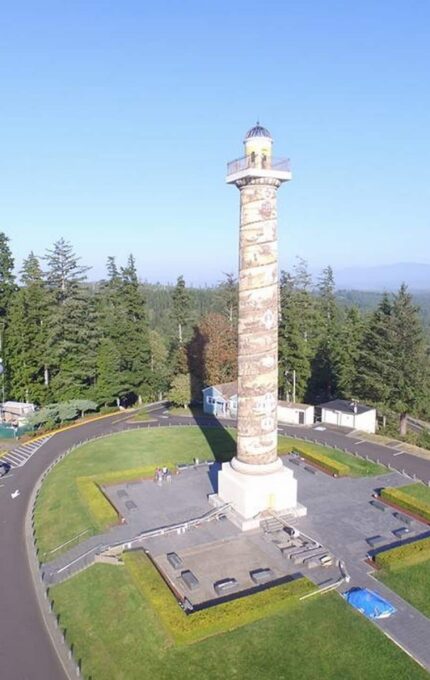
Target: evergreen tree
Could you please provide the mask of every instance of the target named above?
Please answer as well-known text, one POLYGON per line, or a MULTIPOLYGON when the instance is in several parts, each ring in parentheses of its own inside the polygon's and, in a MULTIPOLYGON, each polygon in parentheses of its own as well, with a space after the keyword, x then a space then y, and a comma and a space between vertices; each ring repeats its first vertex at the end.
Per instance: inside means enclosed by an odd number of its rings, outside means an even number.
POLYGON ((49 387, 51 395, 58 401, 84 396, 94 385, 95 377, 97 342, 96 311, 94 298, 83 285, 88 268, 80 265, 71 245, 62 238, 54 244, 53 250, 48 250, 46 257, 48 268, 46 277, 50 296, 50 304, 49 325, 47 335, 47 359, 49 378, 49 387))
POLYGON ((172 295, 173 309, 172 314, 177 326, 178 340, 180 346, 183 342, 183 337, 186 324, 189 320, 190 308, 190 297, 186 287, 184 278, 181 274, 177 280, 177 282, 172 295))
POLYGON ((407 414, 416 411, 422 407, 428 376, 426 349, 422 325, 417 307, 413 304, 411 296, 407 291, 407 286, 403 283, 393 300, 392 311, 393 353, 392 357, 394 378, 389 399, 389 405, 400 415, 400 435, 406 434, 407 428, 407 414))
POLYGON ((150 366, 152 377, 152 384, 156 392, 156 396, 162 395, 167 389, 169 385, 171 377, 168 362, 168 351, 163 337, 156 330, 150 330, 149 333, 150 355, 150 366))
POLYGON ((13 272, 14 266, 14 260, 9 245, 9 238, 2 232, 0 232, 0 322, 5 320, 11 299, 17 288, 15 282, 15 277, 13 272))
POLYGON ((364 331, 358 357, 354 394, 364 401, 377 405, 388 404, 393 384, 395 380, 393 357, 394 342, 392 317, 393 313, 392 303, 385 293, 377 308, 370 317, 364 331))
POLYGON ((307 262, 301 258, 297 258, 291 273, 281 272, 280 289, 279 353, 279 380, 280 394, 290 399, 293 395, 294 374, 296 385, 296 400, 302 400, 309 396, 309 381, 311 373, 311 361, 314 356, 319 338, 319 327, 315 299, 311 292, 312 280, 307 268, 307 262))
POLYGON ((18 400, 35 402, 40 404, 46 401, 47 393, 45 382, 45 365, 48 313, 48 301, 46 287, 38 258, 31 252, 27 259, 23 263, 21 277, 23 285, 13 298, 10 306, 8 335, 9 349, 9 362, 11 377, 10 387, 12 395, 18 400))
POLYGON ((86 279, 86 272, 91 268, 78 264, 81 258, 77 257, 73 250, 73 246, 62 237, 54 245, 52 249, 48 249, 45 258, 48 267, 47 272, 47 279, 48 287, 52 293, 56 302, 61 303, 73 297, 78 294, 82 284, 86 279))
POLYGON ((134 258, 130 254, 126 267, 121 268, 121 280, 119 286, 119 292, 120 306, 117 310, 118 314, 117 321, 121 339, 121 345, 120 349, 122 369, 131 392, 138 398, 148 398, 154 394, 150 367, 151 353, 149 339, 149 330, 146 312, 146 303, 143 292, 139 285, 134 258))
POLYGON ((9 238, 2 232, 0 232, 0 363, 2 367, 1 383, 2 385, 2 392, 1 396, 4 401, 8 394, 12 373, 9 364, 9 344, 7 339, 8 327, 8 314, 11 301, 17 289, 15 283, 15 277, 13 272, 14 264, 14 260, 9 245, 9 238))
POLYGON ((364 329, 364 323, 361 315, 358 309, 354 308, 347 309, 342 323, 339 328, 338 335, 338 341, 336 344, 337 352, 334 356, 334 368, 336 387, 336 396, 342 398, 349 399, 353 398, 356 381, 357 373, 359 366, 360 350, 364 329))
POLYGON ((237 326, 238 302, 238 284, 237 280, 232 273, 225 273, 225 279, 218 286, 217 290, 222 312, 227 318, 232 328, 237 326))
POLYGON ((290 399, 294 396, 291 391, 293 374, 295 371, 295 400, 303 400, 307 390, 310 373, 310 351, 306 329, 303 327, 302 302, 304 298, 302 289, 296 289, 294 277, 282 271, 280 283, 280 308, 281 312, 279 326, 279 385, 284 398, 290 399))
POLYGON ((339 313, 336 303, 334 278, 332 269, 329 265, 323 270, 322 275, 318 283, 318 296, 317 300, 318 322, 320 334, 317 349, 312 364, 312 370, 311 389, 313 398, 319 401, 333 398, 337 391, 336 358, 339 354, 339 313))
POLYGON ((100 343, 97 352, 96 373, 95 396, 99 404, 109 405, 114 403, 118 403, 123 395, 127 393, 128 387, 124 380, 124 376, 121 370, 121 356, 114 342, 109 338, 103 338, 100 343))

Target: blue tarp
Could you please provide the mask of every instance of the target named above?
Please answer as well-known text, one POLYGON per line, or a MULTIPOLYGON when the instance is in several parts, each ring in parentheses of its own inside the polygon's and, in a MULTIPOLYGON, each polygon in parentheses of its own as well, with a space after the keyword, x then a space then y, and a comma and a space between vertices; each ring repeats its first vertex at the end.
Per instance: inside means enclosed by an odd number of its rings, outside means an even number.
POLYGON ((397 610, 389 602, 372 591, 364 588, 353 588, 343 594, 343 597, 355 608, 369 618, 375 619, 386 618, 392 615, 397 610))

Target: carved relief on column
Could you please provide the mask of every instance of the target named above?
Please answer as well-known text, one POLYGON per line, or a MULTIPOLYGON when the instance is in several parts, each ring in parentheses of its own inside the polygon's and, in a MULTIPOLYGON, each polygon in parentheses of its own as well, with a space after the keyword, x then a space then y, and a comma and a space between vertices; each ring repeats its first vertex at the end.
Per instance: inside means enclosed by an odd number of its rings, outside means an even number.
POLYGON ((238 439, 237 458, 241 461, 256 465, 271 463, 277 459, 278 328, 278 285, 276 191, 280 183, 277 179, 248 178, 239 184, 241 195, 240 254, 239 271, 239 308, 238 395, 238 439))

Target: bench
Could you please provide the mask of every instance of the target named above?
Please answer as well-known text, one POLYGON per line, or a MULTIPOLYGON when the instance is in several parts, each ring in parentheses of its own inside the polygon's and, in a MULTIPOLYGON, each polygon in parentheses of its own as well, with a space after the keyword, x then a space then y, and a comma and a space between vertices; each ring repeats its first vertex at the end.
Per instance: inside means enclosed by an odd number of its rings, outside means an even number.
POLYGON ((168 552, 166 556, 169 563, 174 569, 177 569, 182 566, 183 562, 181 558, 174 552, 168 552))
POLYGON ((238 588, 239 584, 235 578, 227 578, 214 583, 214 589, 217 595, 224 595, 234 591, 238 588))
POLYGON ((192 591, 199 587, 199 581, 195 575, 190 570, 186 570, 181 572, 181 578, 183 582, 188 589, 192 591))
POLYGON ((375 500, 371 500, 370 503, 374 508, 383 511, 385 511, 385 505, 379 501, 375 500))
POLYGON ((274 575, 272 569, 268 568, 261 568, 250 571, 250 575, 251 579, 255 584, 259 584, 266 583, 274 579, 274 575))

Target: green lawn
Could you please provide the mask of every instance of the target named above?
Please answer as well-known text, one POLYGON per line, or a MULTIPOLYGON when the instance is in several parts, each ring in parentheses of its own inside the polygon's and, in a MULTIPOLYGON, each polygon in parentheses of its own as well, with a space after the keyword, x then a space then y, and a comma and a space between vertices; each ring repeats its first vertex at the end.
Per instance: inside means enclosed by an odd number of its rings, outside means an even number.
POLYGON ((420 482, 394 488, 386 487, 382 490, 381 494, 382 500, 386 499, 399 507, 403 508, 422 518, 429 523, 430 519, 430 488, 420 482))
POLYGON ((430 560, 411 566, 407 566, 403 568, 387 571, 383 570, 377 573, 378 578, 386 584, 390 588, 428 617, 430 617, 430 560))
POLYGON ((50 594, 69 642, 73 642, 76 658, 81 659, 84 678, 94 680, 184 680, 190 678, 201 678, 205 680, 322 680, 361 680, 365 678, 384 680, 425 680, 429 675, 392 643, 374 626, 333 593, 296 604, 290 611, 271 616, 228 632, 185 646, 175 646, 163 629, 156 611, 136 587, 126 567, 95 565, 72 579, 51 589, 50 594))
POLYGON ((280 437, 280 451, 290 451, 297 448, 301 451, 313 453, 324 456, 329 460, 333 460, 349 467, 349 475, 354 477, 367 476, 375 476, 387 473, 387 468, 384 466, 354 455, 340 450, 322 446, 314 443, 286 437, 280 437))
POLYGON ((426 486, 422 483, 416 483, 410 484, 400 487, 401 491, 418 500, 430 505, 430 487, 426 486))

